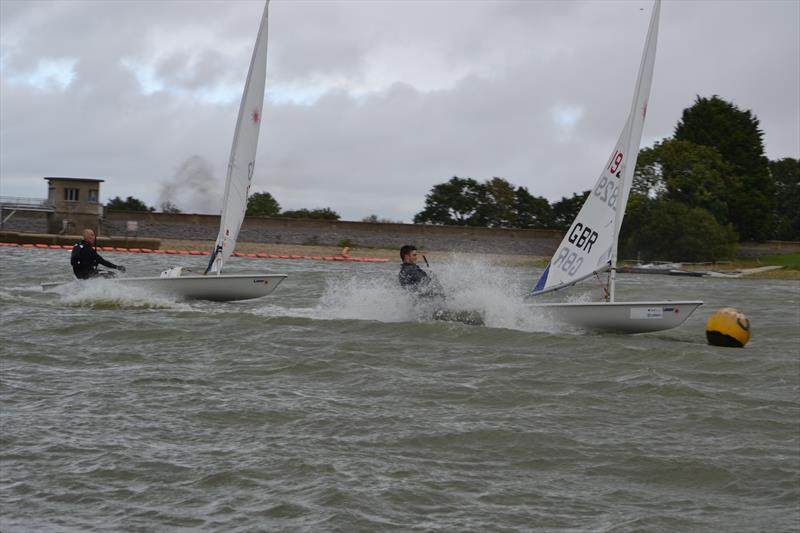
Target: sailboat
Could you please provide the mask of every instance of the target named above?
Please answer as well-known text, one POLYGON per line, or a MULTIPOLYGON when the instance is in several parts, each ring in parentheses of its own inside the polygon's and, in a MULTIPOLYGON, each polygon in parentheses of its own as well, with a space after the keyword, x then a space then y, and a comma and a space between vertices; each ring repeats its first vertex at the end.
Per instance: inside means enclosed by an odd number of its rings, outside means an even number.
MULTIPOLYGON (((223 267, 233 251, 244 218, 249 190, 252 181, 261 121, 266 77, 267 35, 269 0, 265 4, 241 102, 228 165, 220 228, 208 265, 204 272, 194 272, 184 267, 177 267, 164 271, 159 277, 117 278, 111 282, 169 294, 184 299, 197 299, 227 301, 253 299, 268 295, 287 277, 282 274, 222 274, 223 267)), ((49 290, 67 284, 63 282, 42 283, 43 290, 49 290)))
POLYGON ((673 328, 682 324, 703 302, 694 300, 621 302, 616 301, 616 278, 619 236, 638 156, 654 68, 660 9, 660 0, 655 1, 630 111, 618 141, 599 177, 582 207, 535 286, 531 294, 536 296, 566 288, 605 272, 609 273, 603 301, 587 303, 534 303, 533 307, 545 311, 554 319, 587 329, 624 333, 645 333, 673 328))

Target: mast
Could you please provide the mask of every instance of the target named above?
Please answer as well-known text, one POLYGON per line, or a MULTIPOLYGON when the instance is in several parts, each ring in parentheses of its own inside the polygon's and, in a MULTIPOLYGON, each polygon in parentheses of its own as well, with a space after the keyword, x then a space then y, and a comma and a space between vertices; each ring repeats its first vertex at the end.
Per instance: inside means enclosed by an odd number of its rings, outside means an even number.
POLYGON ((628 137, 624 154, 626 161, 623 162, 621 190, 617 200, 614 233, 611 254, 611 267, 609 279, 609 302, 615 302, 615 292, 616 270, 618 259, 618 241, 638 156, 653 74, 654 68, 661 0, 655 0, 632 102, 627 125, 628 137))
POLYGON ((215 272, 219 275, 225 262, 233 251, 245 215, 247 199, 253 176, 259 133, 262 117, 266 72, 268 12, 269 0, 266 0, 253 52, 238 114, 228 166, 219 233, 206 272, 215 272))

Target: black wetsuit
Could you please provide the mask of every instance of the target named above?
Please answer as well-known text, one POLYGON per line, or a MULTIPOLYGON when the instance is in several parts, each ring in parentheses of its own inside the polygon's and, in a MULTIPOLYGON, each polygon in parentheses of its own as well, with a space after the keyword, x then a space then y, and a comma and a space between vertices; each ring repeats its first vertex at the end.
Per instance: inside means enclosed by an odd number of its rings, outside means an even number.
POLYGON ((99 274, 97 268, 99 263, 110 268, 118 269, 118 266, 102 258, 95 250, 91 243, 85 240, 82 240, 74 245, 71 255, 71 263, 75 276, 79 279, 88 279, 99 274))
POLYGON ((401 286, 410 290, 419 291, 426 287, 430 282, 430 278, 425 271, 415 264, 407 263, 403 263, 399 275, 399 281, 401 286))
POLYGON ((443 297, 444 293, 441 286, 435 278, 431 277, 421 268, 417 264, 403 263, 399 275, 399 281, 401 286, 416 295, 421 297, 430 298, 443 297))

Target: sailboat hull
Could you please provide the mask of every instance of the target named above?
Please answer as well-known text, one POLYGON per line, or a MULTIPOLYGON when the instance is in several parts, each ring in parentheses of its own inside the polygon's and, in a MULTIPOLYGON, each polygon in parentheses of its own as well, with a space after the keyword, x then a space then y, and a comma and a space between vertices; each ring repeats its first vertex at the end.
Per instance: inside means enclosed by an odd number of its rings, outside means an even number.
POLYGON ((532 309, 545 313, 553 320, 586 329, 605 332, 629 334, 655 332, 675 328, 684 323, 698 307, 702 305, 703 301, 659 301, 655 302, 626 302, 560 303, 531 304, 532 309))
MULTIPOLYGON (((270 274, 266 275, 188 275, 167 278, 157 277, 122 278, 108 280, 107 283, 118 284, 127 287, 135 287, 184 300, 237 301, 259 298, 270 294, 288 276, 279 274, 270 274)), ((70 282, 43 283, 42 287, 45 291, 57 289, 71 284, 93 282, 90 280, 85 282, 74 281, 70 282)))

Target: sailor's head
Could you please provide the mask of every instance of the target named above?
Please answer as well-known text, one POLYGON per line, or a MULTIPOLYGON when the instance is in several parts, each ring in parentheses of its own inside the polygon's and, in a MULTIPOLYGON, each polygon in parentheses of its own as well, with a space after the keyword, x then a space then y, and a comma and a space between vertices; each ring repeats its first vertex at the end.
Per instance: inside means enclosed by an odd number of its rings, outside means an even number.
POLYGON ((84 228, 82 235, 84 240, 90 243, 90 244, 94 244, 95 238, 95 232, 90 228, 86 228, 85 230, 84 228))
POLYGON ((417 260, 417 250, 416 246, 408 244, 410 245, 405 245, 400 248, 400 255, 403 263, 415 264, 417 260))

